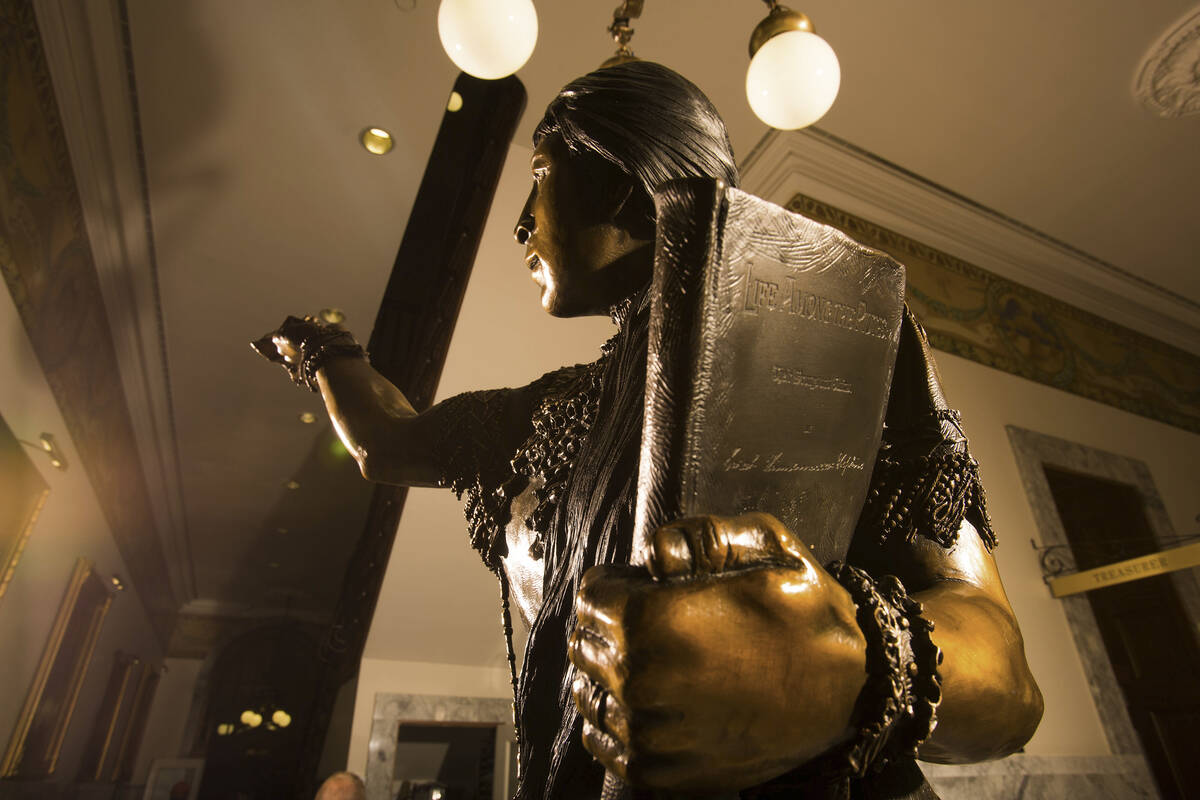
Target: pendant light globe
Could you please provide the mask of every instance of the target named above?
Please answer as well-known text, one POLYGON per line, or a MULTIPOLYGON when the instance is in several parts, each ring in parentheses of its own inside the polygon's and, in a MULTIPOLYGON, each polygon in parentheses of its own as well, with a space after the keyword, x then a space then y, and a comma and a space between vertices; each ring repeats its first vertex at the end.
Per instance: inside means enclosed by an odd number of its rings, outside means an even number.
POLYGON ((831 46, 820 36, 806 30, 790 30, 773 36, 761 44, 754 55, 747 72, 746 87, 748 101, 756 116, 772 127, 787 130, 802 128, 815 123, 829 110, 837 96, 840 85, 840 64, 831 46))
POLYGON ((492 80, 506 77, 521 68, 532 54, 538 34, 538 20, 532 0, 442 0, 438 14, 438 27, 440 39, 447 54, 462 71, 479 78, 492 80))

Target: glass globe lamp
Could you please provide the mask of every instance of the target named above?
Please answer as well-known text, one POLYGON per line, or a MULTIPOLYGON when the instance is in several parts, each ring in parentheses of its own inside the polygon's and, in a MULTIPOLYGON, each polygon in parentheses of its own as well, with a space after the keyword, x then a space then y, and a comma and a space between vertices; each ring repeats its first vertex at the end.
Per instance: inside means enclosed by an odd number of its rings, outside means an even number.
POLYGON ((438 14, 438 27, 440 39, 447 54, 462 71, 479 78, 498 79, 514 73, 523 66, 532 53, 537 38, 538 22, 532 0, 442 0, 438 14))
POLYGON ((775 6, 768 17, 755 29, 750 45, 752 59, 747 72, 746 87, 748 101, 755 114, 765 123, 779 129, 789 130, 805 127, 814 123, 826 113, 836 99, 840 85, 840 67, 836 54, 826 41, 814 33, 811 21, 804 15, 781 6, 775 6))

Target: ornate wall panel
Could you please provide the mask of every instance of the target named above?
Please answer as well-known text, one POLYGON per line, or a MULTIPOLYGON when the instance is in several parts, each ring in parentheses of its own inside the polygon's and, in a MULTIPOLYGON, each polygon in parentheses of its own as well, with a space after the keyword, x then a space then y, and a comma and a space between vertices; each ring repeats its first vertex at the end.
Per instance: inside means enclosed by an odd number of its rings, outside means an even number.
POLYGON ((27 0, 0 3, 0 269, 131 576, 161 642, 166 642, 176 609, 168 582, 166 563, 155 526, 101 293, 83 221, 81 207, 33 9, 27 0))
POLYGON ((938 349, 1189 431, 1200 433, 1200 357, 1099 317, 802 194, 795 195, 788 204, 788 209, 841 229, 859 241, 889 253, 908 268, 908 303, 928 330, 930 342, 938 349))

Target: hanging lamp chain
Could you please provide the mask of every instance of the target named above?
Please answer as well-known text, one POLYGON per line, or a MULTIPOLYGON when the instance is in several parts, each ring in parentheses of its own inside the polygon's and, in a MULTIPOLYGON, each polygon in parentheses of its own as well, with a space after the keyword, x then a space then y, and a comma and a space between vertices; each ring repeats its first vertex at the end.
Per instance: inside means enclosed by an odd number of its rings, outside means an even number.
POLYGON ((626 0, 614 10, 612 23, 607 29, 618 46, 616 56, 629 58, 633 57, 633 52, 629 45, 635 31, 630 25, 631 20, 636 19, 641 16, 645 0, 626 0))

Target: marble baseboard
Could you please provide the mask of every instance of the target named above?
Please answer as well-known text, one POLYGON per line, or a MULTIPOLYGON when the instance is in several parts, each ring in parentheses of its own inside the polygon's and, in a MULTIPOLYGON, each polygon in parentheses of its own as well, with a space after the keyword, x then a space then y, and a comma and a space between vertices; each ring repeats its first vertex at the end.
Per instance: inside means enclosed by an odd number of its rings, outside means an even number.
POLYGON ((956 765, 921 764, 922 769, 942 800, 1062 800, 1066 798, 1086 798, 1090 800, 1156 800, 1159 796, 1141 755, 1094 756, 1088 757, 1047 757, 1017 755, 1003 760, 978 764, 956 765))

